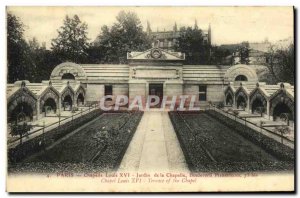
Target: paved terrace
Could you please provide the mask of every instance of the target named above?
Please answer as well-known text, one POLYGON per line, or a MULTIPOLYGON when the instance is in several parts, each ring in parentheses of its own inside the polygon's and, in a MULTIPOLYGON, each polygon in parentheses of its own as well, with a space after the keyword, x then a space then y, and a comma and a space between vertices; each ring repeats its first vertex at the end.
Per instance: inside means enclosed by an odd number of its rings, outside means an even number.
POLYGON ((186 164, 185 159, 176 135, 168 115, 168 111, 153 110, 145 111, 132 140, 124 156, 119 169, 120 172, 127 171, 136 171, 141 172, 148 171, 162 171, 166 172, 170 171, 185 172, 189 172, 188 168, 186 164))
MULTIPOLYGON (((44 133, 46 133, 51 130, 57 127, 59 127, 59 119, 57 115, 53 113, 51 114, 46 115, 48 116, 29 123, 35 126, 27 133, 30 135, 24 136, 22 141, 25 142, 29 140, 42 134, 43 132, 43 127, 45 123, 45 128, 44 133)), ((8 147, 11 148, 17 146, 20 142, 19 136, 11 136, 10 132, 10 128, 8 125, 7 135, 7 139, 8 147)), ((73 115, 73 119, 77 118, 90 112, 96 108, 94 107, 90 107, 92 108, 86 107, 78 107, 79 111, 76 111, 73 115)), ((61 111, 61 120, 60 124, 64 124, 64 123, 72 121, 72 112, 70 111, 61 111)))
MULTIPOLYGON (((294 148, 294 122, 290 121, 289 128, 291 133, 284 135, 285 138, 291 141, 285 141, 285 139, 282 140, 282 139, 269 133, 266 131, 267 130, 270 131, 276 134, 281 135, 281 134, 276 131, 276 127, 281 126, 287 126, 287 123, 282 121, 274 121, 269 119, 265 117, 262 117, 258 114, 253 114, 243 110, 239 109, 232 109, 240 111, 238 117, 241 119, 236 119, 236 121, 244 124, 245 122, 240 120, 242 119, 243 121, 246 117, 246 120, 253 124, 247 124, 247 126, 253 129, 270 137, 279 142, 283 141, 284 144, 292 148, 294 148), (260 130, 260 126, 261 120, 263 123, 262 127, 266 130, 260 130)), ((225 113, 225 111, 219 110, 215 108, 213 108, 224 115, 228 116, 230 118, 235 119, 233 115, 231 114, 225 113)), ((226 108, 226 106, 224 110, 228 109, 226 108)))

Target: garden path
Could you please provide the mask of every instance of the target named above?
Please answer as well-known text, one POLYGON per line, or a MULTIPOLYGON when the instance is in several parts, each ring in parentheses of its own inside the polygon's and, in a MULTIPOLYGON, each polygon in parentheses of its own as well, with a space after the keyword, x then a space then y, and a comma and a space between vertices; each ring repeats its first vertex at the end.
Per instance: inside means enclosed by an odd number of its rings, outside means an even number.
POLYGON ((148 111, 145 111, 132 140, 124 156, 118 171, 137 171, 141 172, 158 171, 163 171, 167 172, 169 171, 188 172, 188 168, 182 151, 175 132, 172 125, 168 115, 168 111, 159 111, 152 110, 148 111))

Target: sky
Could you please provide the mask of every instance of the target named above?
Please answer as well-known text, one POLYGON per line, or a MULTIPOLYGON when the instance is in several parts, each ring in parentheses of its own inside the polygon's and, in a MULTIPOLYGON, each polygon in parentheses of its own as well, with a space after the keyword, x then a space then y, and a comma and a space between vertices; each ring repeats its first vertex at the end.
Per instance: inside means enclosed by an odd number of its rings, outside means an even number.
POLYGON ((51 39, 58 37, 57 30, 61 26, 66 15, 70 16, 77 14, 81 20, 88 24, 88 36, 93 42, 101 30, 101 26, 106 25, 110 26, 115 22, 117 14, 122 10, 136 12, 145 30, 147 21, 149 21, 152 31, 156 31, 171 30, 176 21, 178 28, 182 26, 194 26, 195 20, 197 20, 198 27, 202 29, 208 29, 209 24, 211 24, 212 32, 212 43, 215 45, 239 43, 243 41, 256 42, 264 41, 267 37, 269 41, 273 42, 293 36, 293 7, 25 7, 21 7, 7 7, 7 11, 11 12, 20 18, 25 25, 25 37, 27 40, 36 37, 39 42, 46 42, 47 49, 51 47, 51 39))

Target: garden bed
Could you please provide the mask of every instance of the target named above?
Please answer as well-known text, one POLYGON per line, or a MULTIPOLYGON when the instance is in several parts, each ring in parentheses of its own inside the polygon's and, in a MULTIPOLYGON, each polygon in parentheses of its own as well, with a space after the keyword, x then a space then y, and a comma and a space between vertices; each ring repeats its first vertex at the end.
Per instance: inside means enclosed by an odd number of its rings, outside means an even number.
POLYGON ((60 171, 62 169, 65 171, 79 172, 86 171, 103 171, 114 170, 118 168, 137 127, 143 113, 141 112, 119 112, 117 113, 105 113, 100 117, 97 118, 87 126, 77 132, 67 139, 59 143, 54 147, 31 158, 25 160, 23 163, 15 164, 11 167, 11 172, 19 172, 22 168, 23 172, 25 166, 26 172, 37 172, 42 173, 60 171))
POLYGON ((275 156, 280 160, 285 161, 294 161, 294 150, 287 146, 276 141, 271 138, 252 129, 221 114, 215 111, 211 110, 207 111, 208 114, 224 124, 225 125, 231 128, 234 128, 236 132, 260 146, 265 150, 275 156))
POLYGON ((67 122, 47 132, 27 141, 20 144, 15 147, 8 150, 8 160, 9 164, 12 163, 20 162, 21 161, 25 158, 31 155, 40 151, 46 147, 52 144, 69 133, 86 123, 92 120, 96 117, 101 115, 103 113, 98 109, 89 113, 74 119, 73 121, 67 122))
POLYGON ((200 171, 204 172, 219 171, 223 172, 248 171, 265 171, 290 170, 294 168, 293 159, 280 158, 270 153, 259 144, 257 144, 250 139, 242 135, 236 130, 234 126, 228 126, 211 116, 210 112, 197 114, 193 113, 170 112, 169 114, 190 170, 195 172, 200 171))

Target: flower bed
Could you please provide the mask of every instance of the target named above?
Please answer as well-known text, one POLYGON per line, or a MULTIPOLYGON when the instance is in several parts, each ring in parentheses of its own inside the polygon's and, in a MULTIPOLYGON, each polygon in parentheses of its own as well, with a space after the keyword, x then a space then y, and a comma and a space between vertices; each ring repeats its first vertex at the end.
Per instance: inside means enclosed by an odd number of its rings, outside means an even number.
POLYGON ((289 170, 293 169, 293 161, 286 161, 278 160, 272 155, 271 155, 250 141, 246 139, 234 130, 234 128, 226 126, 206 113, 191 114, 186 112, 185 113, 171 112, 169 114, 187 162, 191 171, 223 171, 227 172, 236 171, 253 171, 276 170, 289 170))
POLYGON ((143 113, 141 112, 124 112, 120 113, 113 112, 115 113, 106 113, 67 139, 61 142, 49 150, 41 153, 38 155, 25 161, 25 163, 15 165, 11 167, 11 172, 17 172, 27 166, 26 171, 33 172, 51 172, 58 171, 61 169, 74 172, 91 171, 104 171, 117 169, 119 166, 141 118, 143 113), (49 167, 47 170, 44 166, 49 167))

